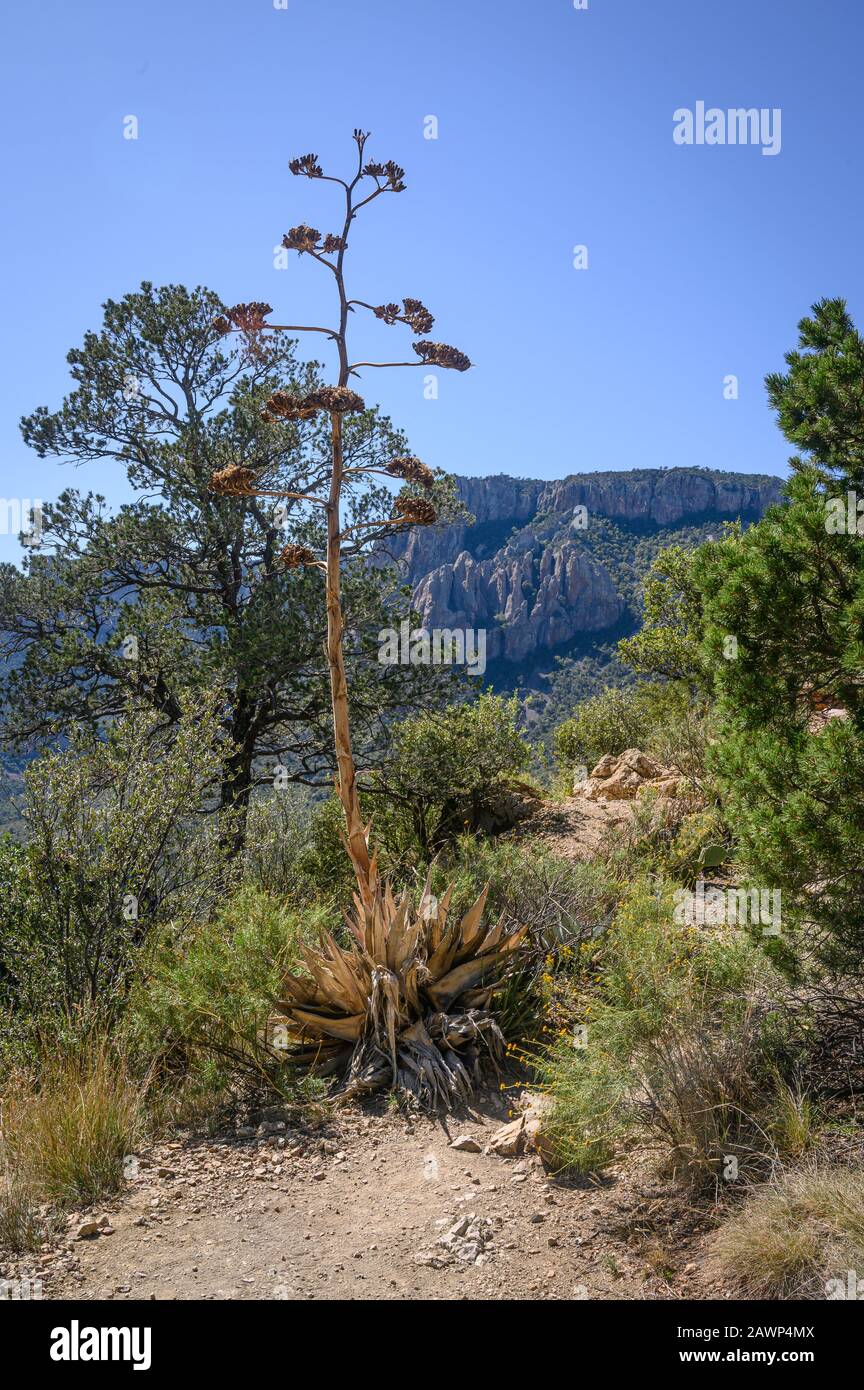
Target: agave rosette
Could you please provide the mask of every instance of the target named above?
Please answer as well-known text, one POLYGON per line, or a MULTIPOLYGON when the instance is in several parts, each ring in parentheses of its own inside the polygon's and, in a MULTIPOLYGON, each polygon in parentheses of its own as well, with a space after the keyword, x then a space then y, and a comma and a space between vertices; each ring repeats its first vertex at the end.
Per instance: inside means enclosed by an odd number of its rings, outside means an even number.
POLYGON ((488 1005, 511 967, 528 927, 509 928, 503 917, 491 927, 483 922, 488 886, 463 917, 450 916, 451 889, 438 901, 430 894, 428 882, 416 911, 407 892, 396 900, 389 885, 378 880, 373 868, 369 892, 354 897, 355 911, 347 920, 352 942, 346 949, 326 934, 319 949, 302 951, 308 977, 289 974, 283 982, 284 1000, 277 1006, 289 1056, 324 1071, 344 1073, 343 1099, 385 1086, 427 1107, 448 1106, 468 1098, 479 1075, 483 1054, 497 1064, 504 1052, 504 1037, 488 1005))

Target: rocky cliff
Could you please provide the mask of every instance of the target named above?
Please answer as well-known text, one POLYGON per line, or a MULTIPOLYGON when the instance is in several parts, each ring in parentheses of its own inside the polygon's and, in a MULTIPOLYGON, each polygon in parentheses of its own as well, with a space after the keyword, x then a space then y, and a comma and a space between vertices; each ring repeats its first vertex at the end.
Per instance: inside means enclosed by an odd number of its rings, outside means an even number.
POLYGON ((695 543, 724 521, 752 522, 780 498, 782 480, 776 477, 717 472, 697 468, 577 474, 558 481, 521 480, 505 476, 457 479, 460 498, 475 521, 409 532, 394 545, 413 587, 415 605, 426 627, 486 628, 488 659, 519 663, 548 650, 563 649, 581 634, 603 634, 631 614, 635 620, 633 578, 641 577, 657 549, 677 539, 695 543))

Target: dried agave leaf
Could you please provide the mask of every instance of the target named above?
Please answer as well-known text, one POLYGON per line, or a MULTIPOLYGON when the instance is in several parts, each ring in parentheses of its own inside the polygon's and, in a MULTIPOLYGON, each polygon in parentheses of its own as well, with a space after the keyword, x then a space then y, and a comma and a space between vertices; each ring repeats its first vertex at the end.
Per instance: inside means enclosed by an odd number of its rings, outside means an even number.
POLYGON ((460 999, 460 1003, 465 1007, 471 1009, 483 1009, 487 1008, 496 986, 489 986, 489 987, 470 990, 463 994, 460 999))
POLYGON ((437 948, 429 958, 427 962, 427 968, 433 979, 437 979, 449 971, 460 942, 459 926, 454 924, 445 930, 437 948))
POLYGON ((408 1012, 415 1016, 421 1013, 423 1007, 420 992, 420 978, 421 968, 416 961, 408 965, 402 977, 402 986, 408 1012))
POLYGON ((356 1041, 361 1035, 366 1023, 366 1013, 339 1017, 330 1017, 296 1007, 293 1011, 294 1018, 310 1031, 322 1033, 328 1036, 348 1041, 356 1041))
POLYGON ((526 924, 519 928, 503 941, 501 942, 500 951, 504 953, 511 952, 517 949, 521 944, 525 938, 530 926, 526 924))
POLYGON ((352 1000, 357 1010, 364 1011, 366 1006, 367 992, 362 985, 357 973, 358 964, 356 956, 352 957, 349 953, 344 953, 328 933, 324 939, 324 945, 333 975, 341 985, 346 996, 352 1000))
POLYGON ((474 988, 500 963, 501 955, 489 955, 465 962, 458 966, 437 982, 427 987, 426 993, 438 1009, 443 1010, 463 992, 474 988))
MULTIPOLYGON (((317 988, 313 983, 288 974, 284 977, 281 983, 281 988, 290 998, 290 1002, 302 1005, 312 1004, 316 1002, 316 997, 319 992, 317 988)), ((283 1005, 286 1013, 290 1013, 290 1005, 283 1005)))
POLYGON ((398 970, 403 958, 404 937, 410 929, 407 924, 407 919, 410 902, 406 891, 402 897, 398 906, 394 911, 387 935, 386 944, 386 957, 388 966, 392 970, 398 970))
POLYGON ((328 1000, 334 999, 338 1001, 341 993, 341 987, 333 974, 327 959, 320 951, 316 951, 306 946, 301 946, 300 953, 308 971, 312 976, 320 991, 324 993, 328 1000))
POLYGON ((490 885, 487 883, 476 901, 464 916, 460 924, 461 943, 463 947, 469 947, 482 930, 482 917, 488 895, 490 885))
POLYGON ((503 1051, 503 1037, 488 1007, 527 928, 507 933, 503 919, 486 932, 483 921, 488 885, 460 922, 447 923, 453 886, 435 903, 428 878, 416 913, 406 893, 397 902, 389 885, 378 880, 377 870, 354 898, 354 913, 346 919, 352 945, 346 950, 328 934, 317 949, 301 950, 310 978, 288 977, 281 1009, 294 1040, 293 1060, 312 1058, 329 1069, 338 1062, 346 1076, 339 1095, 344 1099, 388 1085, 424 1106, 451 1105, 467 1098, 479 1073, 481 1053, 486 1052, 496 1063, 503 1051))
POLYGON ((433 952, 439 945, 447 924, 447 919, 454 888, 451 883, 446 890, 442 898, 438 901, 435 912, 430 921, 429 942, 433 952))
POLYGON ((505 920, 503 914, 497 924, 489 930, 484 939, 477 949, 477 954, 484 954, 496 948, 499 944, 504 933, 505 925, 505 920))

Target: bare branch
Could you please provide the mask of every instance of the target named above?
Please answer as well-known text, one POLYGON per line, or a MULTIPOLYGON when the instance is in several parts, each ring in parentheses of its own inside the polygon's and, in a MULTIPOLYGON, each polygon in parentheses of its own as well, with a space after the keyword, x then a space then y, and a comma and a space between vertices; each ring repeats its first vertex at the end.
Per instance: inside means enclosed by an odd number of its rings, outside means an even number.
POLYGON ((361 368, 365 367, 378 368, 401 367, 427 367, 433 364, 422 362, 371 362, 365 361, 353 364, 349 367, 349 371, 356 372, 361 368))

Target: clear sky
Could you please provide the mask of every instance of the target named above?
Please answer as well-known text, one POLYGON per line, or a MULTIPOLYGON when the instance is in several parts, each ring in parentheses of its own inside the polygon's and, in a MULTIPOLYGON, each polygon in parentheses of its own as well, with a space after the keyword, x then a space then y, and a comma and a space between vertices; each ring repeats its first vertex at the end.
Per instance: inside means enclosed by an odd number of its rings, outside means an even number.
MULTIPOLYGON (((367 373, 360 389, 407 429, 413 449, 429 463, 459 472, 556 477, 578 470, 690 464, 782 474, 789 451, 765 404, 762 378, 794 343, 797 321, 820 295, 843 295, 863 322, 861 77, 864 6, 860 0, 590 0, 586 11, 564 0, 272 0, 11 0, 2 24, 4 311, 0 495, 48 498, 70 483, 102 490, 115 502, 126 494, 117 466, 93 464, 76 472, 30 454, 18 438, 17 418, 40 404, 58 405, 68 382, 64 353, 100 322, 101 301, 134 289, 141 280, 208 284, 226 300, 269 300, 281 322, 323 321, 330 277, 304 257, 275 270, 272 249, 295 222, 334 229, 336 189, 289 176, 288 158, 312 150, 336 173, 350 166, 354 125, 374 132, 368 152, 406 167, 408 192, 376 203, 353 238, 350 291, 371 302, 417 296, 437 315, 434 337, 464 348, 478 365, 470 374, 442 373, 439 400, 423 399, 423 371, 367 373), (706 107, 782 109, 781 152, 767 157, 758 146, 681 146, 673 141, 673 112, 706 107), (727 373, 739 378, 739 399, 723 399, 727 373), (124 116, 138 117, 139 139, 124 140, 124 116), (588 247, 588 269, 573 269, 575 245, 588 247), (437 117, 438 139, 423 138, 427 116, 437 117)), ((381 350, 410 343, 409 330, 374 325, 381 350)), ((0 535, 0 558, 18 557, 17 541, 0 535)))

